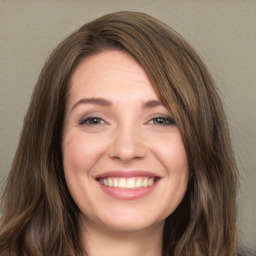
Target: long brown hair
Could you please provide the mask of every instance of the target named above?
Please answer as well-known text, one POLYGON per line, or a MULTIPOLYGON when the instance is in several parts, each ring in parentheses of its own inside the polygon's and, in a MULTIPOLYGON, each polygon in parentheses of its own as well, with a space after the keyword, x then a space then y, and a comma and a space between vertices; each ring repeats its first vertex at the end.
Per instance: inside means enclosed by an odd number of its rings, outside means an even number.
POLYGON ((70 78, 77 65, 87 56, 109 49, 119 49, 130 53, 145 70, 156 92, 163 103, 172 113, 181 132, 188 159, 190 171, 190 179, 186 195, 177 209, 167 218, 164 230, 163 255, 190 256, 194 253, 196 244, 204 255, 215 256, 233 256, 236 252, 236 167, 232 152, 226 120, 221 103, 212 79, 205 66, 195 51, 181 36, 166 25, 146 14, 130 12, 120 12, 107 15, 85 25, 62 42, 54 51, 45 65, 37 82, 25 120, 20 140, 5 190, 0 235, 0 255, 57 255, 62 256, 82 254, 77 227, 79 210, 69 194, 64 178, 62 162, 61 145, 63 122, 70 78))

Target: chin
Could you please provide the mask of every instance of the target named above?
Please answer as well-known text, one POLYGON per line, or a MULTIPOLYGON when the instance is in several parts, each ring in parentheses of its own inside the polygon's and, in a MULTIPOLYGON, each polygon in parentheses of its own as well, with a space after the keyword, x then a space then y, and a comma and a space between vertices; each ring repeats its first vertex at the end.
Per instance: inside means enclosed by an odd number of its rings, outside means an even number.
POLYGON ((164 222, 165 221, 159 222, 161 221, 156 222, 148 221, 139 222, 138 220, 134 221, 135 220, 119 221, 113 221, 113 220, 104 223, 106 227, 110 230, 124 232, 133 232, 146 230, 157 226, 164 222))
POLYGON ((138 231, 143 230, 157 226, 163 224, 165 220, 166 216, 158 216, 151 211, 147 210, 141 210, 141 211, 134 209, 121 209, 123 210, 118 210, 109 212, 107 213, 106 211, 101 213, 98 217, 98 221, 102 226, 106 227, 111 230, 116 231, 138 231))

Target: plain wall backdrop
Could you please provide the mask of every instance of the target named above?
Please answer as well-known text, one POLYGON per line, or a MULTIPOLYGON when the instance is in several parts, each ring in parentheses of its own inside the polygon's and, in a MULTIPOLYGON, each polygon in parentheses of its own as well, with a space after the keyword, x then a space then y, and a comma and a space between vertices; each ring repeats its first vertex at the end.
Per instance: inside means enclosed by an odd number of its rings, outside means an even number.
POLYGON ((255 249, 256 245, 256 138, 255 134, 256 126, 256 0, 250 0, 151 0, 83 0, 51 0, 0 0, 0 153, 0 192, 2 193, 4 184, 8 174, 18 141, 25 113, 28 106, 33 88, 46 59, 59 42, 83 24, 100 16, 111 12, 125 10, 145 12, 165 22, 181 34, 198 52, 207 65, 214 78, 225 108, 229 123, 234 151, 236 157, 240 175, 240 186, 238 194, 238 219, 239 233, 242 241, 255 249))

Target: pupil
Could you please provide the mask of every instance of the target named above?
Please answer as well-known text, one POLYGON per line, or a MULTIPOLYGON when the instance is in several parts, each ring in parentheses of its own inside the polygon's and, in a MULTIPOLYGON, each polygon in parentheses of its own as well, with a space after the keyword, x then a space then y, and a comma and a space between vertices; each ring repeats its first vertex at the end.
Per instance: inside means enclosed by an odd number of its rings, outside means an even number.
POLYGON ((157 122, 162 124, 163 123, 163 119, 161 118, 157 118, 157 122))
POLYGON ((94 124, 98 124, 98 120, 95 118, 93 119, 92 120, 93 125, 94 124))

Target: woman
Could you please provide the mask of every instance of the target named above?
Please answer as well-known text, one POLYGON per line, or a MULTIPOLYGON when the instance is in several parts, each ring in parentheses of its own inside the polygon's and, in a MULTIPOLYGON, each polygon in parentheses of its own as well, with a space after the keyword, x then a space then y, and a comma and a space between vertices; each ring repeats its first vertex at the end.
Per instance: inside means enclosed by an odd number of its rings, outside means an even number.
POLYGON ((85 25, 62 42, 54 51, 45 65, 37 83, 25 120, 23 129, 4 195, 4 203, 0 237, 0 255, 171 255, 194 255, 229 256, 236 254, 236 167, 231 148, 227 125, 220 100, 207 69, 192 47, 177 33, 161 22, 145 14, 129 12, 120 12, 107 15, 85 25))

